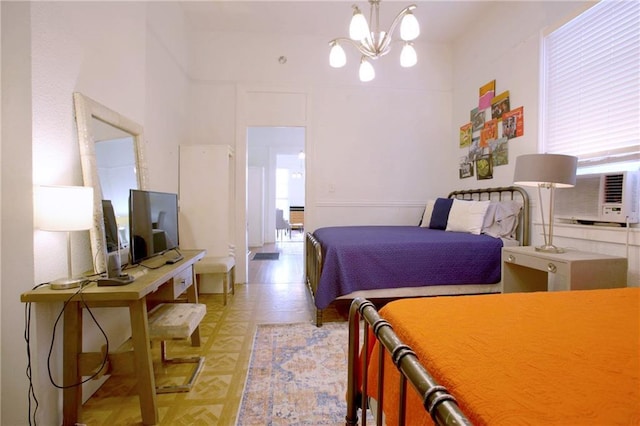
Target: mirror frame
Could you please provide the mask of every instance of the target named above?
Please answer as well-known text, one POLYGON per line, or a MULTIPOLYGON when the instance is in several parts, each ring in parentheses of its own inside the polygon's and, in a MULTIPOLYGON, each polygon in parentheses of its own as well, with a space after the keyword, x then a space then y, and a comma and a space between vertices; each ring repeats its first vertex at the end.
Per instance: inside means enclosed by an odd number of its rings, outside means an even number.
POLYGON ((135 171, 138 189, 147 189, 147 169, 144 151, 143 127, 137 123, 82 94, 74 91, 73 95, 81 163, 84 185, 94 189, 94 202, 93 225, 90 230, 91 248, 95 273, 101 273, 106 271, 106 239, 104 227, 104 216, 102 208, 102 192, 97 167, 97 162, 95 150, 95 138, 91 123, 93 118, 97 119, 112 126, 132 135, 134 146, 136 165, 135 171))

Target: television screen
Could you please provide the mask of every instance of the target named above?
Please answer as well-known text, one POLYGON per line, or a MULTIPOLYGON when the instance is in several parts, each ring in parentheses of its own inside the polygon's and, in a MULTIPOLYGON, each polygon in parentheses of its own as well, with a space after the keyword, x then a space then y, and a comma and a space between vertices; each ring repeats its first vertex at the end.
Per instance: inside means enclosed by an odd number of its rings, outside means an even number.
POLYGON ((143 260, 178 247, 178 194, 130 189, 129 201, 130 241, 132 263, 137 264, 143 260))

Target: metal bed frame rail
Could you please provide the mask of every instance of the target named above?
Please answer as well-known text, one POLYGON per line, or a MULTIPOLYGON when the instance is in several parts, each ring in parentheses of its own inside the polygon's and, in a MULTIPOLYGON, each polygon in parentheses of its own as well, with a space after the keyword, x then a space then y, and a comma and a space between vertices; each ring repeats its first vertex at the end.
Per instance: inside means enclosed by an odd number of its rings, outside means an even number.
POLYGON ((420 397, 426 410, 437 425, 468 425, 472 424, 460 410, 455 399, 443 386, 439 385, 420 363, 416 355, 410 347, 402 342, 394 332, 390 323, 380 316, 372 302, 362 298, 355 298, 351 305, 349 315, 348 383, 347 392, 347 412, 344 425, 358 425, 358 408, 362 408, 362 426, 366 426, 367 421, 366 410, 368 406, 367 393, 367 384, 368 357, 364 354, 360 363, 360 355, 362 348, 368 348, 371 328, 375 337, 379 341, 378 350, 379 360, 377 368, 378 386, 376 398, 377 404, 375 417, 377 426, 383 425, 382 409, 384 401, 384 374, 385 362, 384 351, 387 351, 400 374, 399 422, 401 426, 406 424, 407 379, 420 397), (363 343, 360 347, 360 319, 363 319, 363 343), (361 387, 358 379, 361 370, 361 387))
MULTIPOLYGON (((305 259, 306 283, 314 299, 315 299, 318 283, 319 283, 323 265, 323 258, 321 246, 319 242, 312 233, 306 231, 305 238, 305 259)), ((316 326, 321 327, 323 320, 323 311, 314 306, 316 313, 316 326)))

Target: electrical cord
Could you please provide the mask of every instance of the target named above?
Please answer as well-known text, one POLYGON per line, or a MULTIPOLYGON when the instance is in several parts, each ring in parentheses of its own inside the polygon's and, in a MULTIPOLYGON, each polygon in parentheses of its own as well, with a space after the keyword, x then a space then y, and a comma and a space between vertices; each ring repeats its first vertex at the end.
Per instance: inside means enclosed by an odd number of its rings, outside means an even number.
MULTIPOLYGON (((26 375, 28 379, 29 386, 28 387, 28 417, 29 425, 31 425, 33 419, 33 425, 37 425, 37 421, 36 416, 39 405, 39 403, 35 393, 35 389, 33 385, 33 381, 31 361, 30 336, 31 312, 31 302, 27 302, 25 305, 25 324, 24 337, 26 344, 27 360, 26 375)), ((34 290, 50 283, 47 282, 36 285, 32 290, 34 290)))
MULTIPOLYGON (((81 385, 96 377, 106 364, 108 359, 109 347, 108 337, 83 298, 82 290, 88 284, 84 284, 73 294, 65 301, 63 306, 54 323, 51 344, 49 350, 47 361, 47 367, 50 380, 54 387, 60 389, 64 389, 81 385), (50 362, 54 344, 57 325, 62 315, 68 304, 76 295, 79 295, 84 306, 103 335, 106 343, 106 349, 102 364, 96 373, 84 380, 74 384, 63 386, 57 384, 52 377, 50 362)), ((26 343, 27 361, 26 374, 29 382, 28 391, 28 419, 29 425, 37 425, 37 420, 36 416, 39 404, 33 383, 33 375, 31 359, 31 340, 30 336, 31 324, 31 302, 25 303, 25 325, 24 338, 26 343)), ((31 289, 35 290, 50 283, 45 282, 37 285, 31 289)), ((93 283, 93 280, 88 281, 93 283)))
MULTIPOLYGON (((168 262, 163 260, 162 262, 154 262, 153 258, 150 259, 151 264, 147 263, 147 264, 140 262, 139 265, 147 269, 152 270, 158 269, 162 267, 168 263, 168 262)), ((179 250, 178 248, 174 248, 168 250, 157 257, 162 257, 166 253, 170 251, 175 251, 180 258, 182 258, 182 254, 179 250)))
POLYGON ((47 367, 50 380, 53 386, 59 389, 66 389, 79 386, 97 377, 105 366, 108 360, 109 346, 108 337, 91 310, 88 306, 83 296, 82 291, 87 284, 80 286, 78 290, 65 301, 63 306, 54 323, 51 343, 47 359, 47 367), (101 366, 97 371, 86 379, 69 385, 60 385, 55 382, 52 375, 50 363, 54 345, 57 325, 68 304, 77 295, 79 295, 84 306, 105 339, 106 348, 101 366))

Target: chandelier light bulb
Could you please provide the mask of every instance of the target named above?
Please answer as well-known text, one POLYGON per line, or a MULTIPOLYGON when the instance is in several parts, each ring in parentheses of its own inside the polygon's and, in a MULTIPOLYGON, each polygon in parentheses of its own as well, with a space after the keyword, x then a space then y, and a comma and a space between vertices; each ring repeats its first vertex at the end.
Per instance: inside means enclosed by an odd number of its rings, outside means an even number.
POLYGON ((340 68, 346 65, 346 55, 344 49, 335 41, 332 45, 330 52, 330 66, 336 68, 340 68))
POLYGON ((409 11, 402 19, 400 27, 400 36, 402 40, 406 41, 410 41, 414 40, 418 37, 420 33, 420 29, 419 24, 415 16, 409 11))
POLYGON ((354 13, 351 20, 350 25, 349 32, 351 40, 360 41, 366 39, 369 35, 370 30, 366 19, 358 7, 354 5, 354 13))
POLYGON ((414 66, 417 62, 417 54, 411 42, 405 43, 401 52, 400 59, 401 66, 406 68, 414 66))
POLYGON ((369 82, 375 78, 375 71, 371 63, 363 56, 361 62, 359 70, 359 77, 362 82, 369 82))

